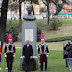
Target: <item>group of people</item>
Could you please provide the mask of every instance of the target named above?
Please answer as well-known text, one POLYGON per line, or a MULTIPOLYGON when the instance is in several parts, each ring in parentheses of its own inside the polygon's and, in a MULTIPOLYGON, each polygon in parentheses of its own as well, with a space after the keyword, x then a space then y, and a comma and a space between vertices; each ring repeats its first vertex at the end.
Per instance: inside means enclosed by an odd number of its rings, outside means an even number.
MULTIPOLYGON (((12 65, 14 61, 15 53, 16 52, 15 45, 13 43, 13 39, 12 34, 9 34, 6 40, 6 43, 4 51, 5 57, 7 64, 8 72, 12 72, 12 65)), ((43 71, 43 62, 45 62, 45 71, 47 71, 47 65, 48 61, 47 58, 48 60, 49 50, 47 44, 45 44, 45 41, 44 34, 41 34, 40 36, 41 42, 42 43, 38 45, 38 54, 40 61, 40 70, 43 71)), ((25 62, 25 72, 30 72, 31 62, 32 57, 33 59, 33 48, 31 44, 30 46, 29 40, 27 40, 25 45, 23 47, 23 58, 25 62)), ((67 58, 72 58, 72 39, 70 43, 69 40, 66 45, 63 45, 63 51, 64 59, 66 59, 66 67, 68 67, 67 58)))
POLYGON ((69 40, 66 45, 63 45, 63 51, 64 59, 66 59, 66 67, 68 67, 67 58, 72 58, 72 39, 70 43, 69 40))
MULTIPOLYGON (((5 47, 4 51, 7 64, 8 72, 12 72, 12 65, 14 60, 16 49, 15 50, 15 45, 13 43, 13 39, 12 34, 9 34, 7 38, 5 47)), ((47 59, 49 58, 47 58, 49 54, 49 50, 47 44, 45 44, 45 41, 44 34, 41 34, 40 36, 41 42, 42 43, 38 45, 38 53, 40 61, 40 65, 41 63, 40 68, 42 72, 43 70, 43 62, 45 62, 45 71, 47 71, 47 62, 48 64, 47 59)), ((30 72, 31 62, 32 57, 33 59, 33 48, 31 44, 30 46, 29 40, 27 40, 25 45, 23 47, 23 58, 25 62, 25 72, 30 72)))

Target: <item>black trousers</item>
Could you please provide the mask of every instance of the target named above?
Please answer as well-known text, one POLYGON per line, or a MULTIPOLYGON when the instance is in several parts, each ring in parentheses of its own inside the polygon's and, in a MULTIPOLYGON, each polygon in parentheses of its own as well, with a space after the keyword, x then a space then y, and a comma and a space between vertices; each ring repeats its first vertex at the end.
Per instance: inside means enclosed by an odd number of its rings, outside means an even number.
MULTIPOLYGON (((41 62, 41 71, 43 71, 43 62, 41 62)), ((47 62, 45 62, 45 70, 47 70, 47 62)))
POLYGON ((31 61, 27 61, 29 62, 25 62, 25 72, 30 72, 31 61))
POLYGON ((67 58, 66 60, 66 66, 67 64, 67 58))
POLYGON ((7 62, 8 72, 12 71, 12 63, 14 62, 7 62))

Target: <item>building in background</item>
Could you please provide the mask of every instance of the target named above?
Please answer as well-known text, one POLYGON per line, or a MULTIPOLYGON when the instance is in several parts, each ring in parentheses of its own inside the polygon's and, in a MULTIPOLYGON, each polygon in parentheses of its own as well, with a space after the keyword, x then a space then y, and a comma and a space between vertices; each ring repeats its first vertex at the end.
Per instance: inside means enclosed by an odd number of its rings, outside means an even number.
MULTIPOLYGON (((69 9, 72 9, 72 0, 68 0, 66 1, 70 1, 68 6, 66 3, 64 6, 65 9, 61 9, 63 10, 58 14, 59 15, 55 17, 62 18, 72 18, 72 11, 69 9)), ((33 4, 34 8, 34 12, 37 19, 42 19, 44 14, 45 17, 47 14, 48 13, 41 13, 40 10, 41 8, 46 7, 43 3, 42 0, 39 0, 39 5, 33 4)), ((17 8, 17 12, 13 11, 10 10, 12 9, 8 9, 7 18, 8 19, 19 19, 19 10, 17 8)), ((27 14, 26 7, 28 5, 30 5, 30 2, 26 1, 27 2, 23 2, 21 6, 22 17, 23 19, 23 15, 26 14, 27 14)), ((56 11, 56 6, 52 3, 50 3, 50 11, 51 17, 50 15, 51 19, 53 15, 56 11)), ((18 2, 16 2, 13 0, 9 0, 9 4, 16 3, 18 3, 19 0, 16 1, 18 2)), ((60 0, 59 3, 62 3, 62 0, 60 0)), ((2 1, 3 0, 1 0, 1 1, 2 1)))
MULTIPOLYGON (((67 0, 69 4, 70 5, 64 4, 64 9, 62 9, 62 11, 58 14, 58 18, 72 18, 72 0, 67 0)), ((59 3, 63 2, 60 0, 59 3)))

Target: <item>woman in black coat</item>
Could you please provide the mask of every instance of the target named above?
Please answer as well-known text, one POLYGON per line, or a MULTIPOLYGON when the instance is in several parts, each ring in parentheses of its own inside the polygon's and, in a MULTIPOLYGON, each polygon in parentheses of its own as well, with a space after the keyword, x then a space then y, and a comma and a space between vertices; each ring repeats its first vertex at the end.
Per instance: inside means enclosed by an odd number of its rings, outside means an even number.
POLYGON ((68 50, 67 52, 66 48, 69 47, 70 43, 69 41, 66 45, 63 45, 63 51, 64 59, 66 59, 66 67, 68 67, 67 61, 68 55, 68 50))

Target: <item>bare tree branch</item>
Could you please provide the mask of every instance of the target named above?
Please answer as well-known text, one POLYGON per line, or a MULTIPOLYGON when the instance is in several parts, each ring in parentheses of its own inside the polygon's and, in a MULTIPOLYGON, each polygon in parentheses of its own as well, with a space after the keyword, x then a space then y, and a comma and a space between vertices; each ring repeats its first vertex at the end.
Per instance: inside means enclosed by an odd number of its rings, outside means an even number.
POLYGON ((47 7, 47 2, 46 4, 45 0, 42 0, 42 1, 47 7))

